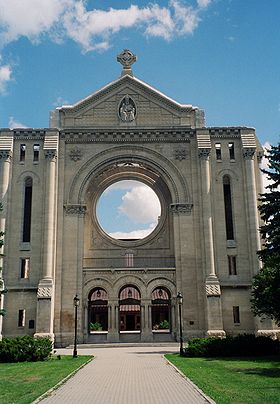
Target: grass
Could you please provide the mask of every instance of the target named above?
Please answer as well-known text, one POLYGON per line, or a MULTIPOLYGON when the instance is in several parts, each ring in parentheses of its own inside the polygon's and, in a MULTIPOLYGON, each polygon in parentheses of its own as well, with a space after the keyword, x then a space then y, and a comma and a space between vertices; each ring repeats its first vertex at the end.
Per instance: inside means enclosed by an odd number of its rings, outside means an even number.
POLYGON ((90 360, 91 356, 80 356, 74 359, 70 356, 61 356, 61 361, 54 357, 49 360, 41 362, 2 363, 0 363, 0 404, 10 404, 14 403, 19 404, 24 404, 31 403, 37 398, 66 377, 71 373, 90 360))
POLYGON ((273 404, 280 403, 280 357, 252 358, 187 358, 181 357, 177 354, 169 354, 165 357, 178 368, 202 390, 218 404, 262 404, 266 403, 273 404))

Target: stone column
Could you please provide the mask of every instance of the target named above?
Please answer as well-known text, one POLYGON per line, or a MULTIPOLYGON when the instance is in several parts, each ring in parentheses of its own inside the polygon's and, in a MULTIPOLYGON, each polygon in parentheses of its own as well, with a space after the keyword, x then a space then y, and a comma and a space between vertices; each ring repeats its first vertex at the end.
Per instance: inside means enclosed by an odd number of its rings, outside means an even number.
POLYGON ((210 160, 211 144, 209 132, 205 131, 200 134, 197 134, 198 148, 198 154, 200 162, 200 168, 202 200, 203 227, 204 235, 204 262, 206 281, 205 280, 206 302, 206 307, 207 335, 212 336, 221 336, 225 335, 223 327, 220 284, 216 274, 213 235, 212 209, 211 196, 211 181, 210 160))
MULTIPOLYGON (((6 220, 8 213, 7 207, 8 201, 8 194, 10 174, 12 153, 13 147, 13 137, 3 137, 0 141, 0 203, 2 203, 2 207, 3 209, 0 213, 0 233, 3 234, 6 228, 6 220)), ((4 295, 5 287, 4 280, 2 272, 4 264, 3 260, 4 250, 4 244, 0 249, 0 312, 0 341, 2 340, 2 336, 3 318, 4 312, 2 312, 4 309, 4 295)))
POLYGON ((108 327, 108 339, 107 337, 108 342, 118 342, 119 338, 118 333, 118 301, 116 300, 112 300, 111 302, 110 300, 111 314, 111 318, 110 327, 108 327))
POLYGON ((149 328, 149 306, 150 300, 142 299, 141 303, 141 340, 147 342, 152 340, 152 335, 151 328, 149 328))
POLYGON ((44 227, 43 250, 43 276, 39 283, 37 295, 38 300, 37 305, 36 328, 36 332, 35 336, 49 336, 53 341, 54 337, 53 329, 54 315, 54 253, 55 249, 54 242, 55 242, 56 206, 57 195, 56 188, 56 167, 57 165, 58 135, 46 135, 45 137, 44 148, 46 161, 45 184, 45 190, 46 200, 45 204, 44 227))

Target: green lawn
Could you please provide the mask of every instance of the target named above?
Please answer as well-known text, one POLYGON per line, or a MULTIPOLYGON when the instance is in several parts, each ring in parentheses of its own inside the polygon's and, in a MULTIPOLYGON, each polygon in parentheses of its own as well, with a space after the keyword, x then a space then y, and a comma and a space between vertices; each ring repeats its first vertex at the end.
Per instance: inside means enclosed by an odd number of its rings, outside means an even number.
POLYGON ((270 358, 185 358, 181 357, 177 354, 169 354, 165 357, 178 368, 201 389, 218 404, 226 404, 230 403, 235 404, 268 404, 280 403, 280 358, 268 357, 270 358))
POLYGON ((1 363, 0 364, 0 404, 10 404, 15 403, 17 404, 30 403, 66 377, 68 375, 77 369, 91 359, 91 356, 80 356, 74 359, 70 356, 61 356, 61 360, 58 360, 56 356, 49 360, 42 362, 1 363))

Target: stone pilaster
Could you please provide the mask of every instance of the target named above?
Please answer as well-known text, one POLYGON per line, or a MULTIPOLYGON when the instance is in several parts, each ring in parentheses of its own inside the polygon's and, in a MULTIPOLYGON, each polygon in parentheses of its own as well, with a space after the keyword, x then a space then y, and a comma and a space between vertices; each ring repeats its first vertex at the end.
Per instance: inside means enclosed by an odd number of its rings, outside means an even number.
MULTIPOLYGON (((2 136, 0 139, 0 203, 2 203, 2 207, 3 209, 0 213, 0 232, 4 234, 6 227, 7 213, 8 195, 10 174, 11 166, 11 162, 13 150, 13 136, 2 136)), ((4 295, 2 292, 5 288, 5 286, 2 272, 4 264, 3 258, 4 254, 4 244, 0 250, 0 310, 4 310, 4 295)), ((0 314, 0 341, 2 339, 3 315, 0 314)))
POLYGON ((210 166, 211 142, 209 132, 206 130, 197 134, 198 151, 198 155, 200 162, 201 190, 202 194, 203 229, 204 237, 204 247, 205 261, 204 259, 206 281, 205 279, 206 305, 206 309, 207 331, 207 335, 225 335, 223 328, 220 284, 216 274, 215 265, 214 245, 213 236, 212 206, 211 199, 211 173, 210 166))
POLYGON ((53 331, 54 311, 54 256, 55 250, 54 246, 55 236, 56 214, 56 170, 57 162, 58 140, 58 135, 46 135, 44 144, 45 160, 46 158, 45 188, 46 200, 45 205, 43 251, 43 276, 39 283, 37 295, 38 300, 37 305, 36 333, 35 336, 48 336, 53 339, 54 337, 53 331))

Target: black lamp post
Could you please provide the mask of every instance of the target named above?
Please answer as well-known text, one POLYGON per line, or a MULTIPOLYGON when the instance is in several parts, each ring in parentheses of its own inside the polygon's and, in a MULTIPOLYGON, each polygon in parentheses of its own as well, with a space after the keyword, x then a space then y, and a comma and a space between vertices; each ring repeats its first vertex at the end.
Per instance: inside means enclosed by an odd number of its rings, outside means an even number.
POLYGON ((177 300, 179 311, 179 322, 180 340, 180 356, 183 356, 184 352, 183 351, 183 344, 182 327, 182 311, 183 297, 181 293, 182 292, 178 292, 177 296, 177 300))
POLYGON ((77 294, 76 294, 73 300, 75 312, 75 320, 74 337, 74 345, 73 354, 73 358, 77 358, 78 354, 77 356, 77 309, 79 305, 80 301, 77 294))

